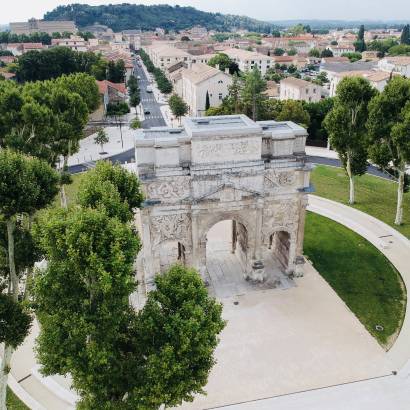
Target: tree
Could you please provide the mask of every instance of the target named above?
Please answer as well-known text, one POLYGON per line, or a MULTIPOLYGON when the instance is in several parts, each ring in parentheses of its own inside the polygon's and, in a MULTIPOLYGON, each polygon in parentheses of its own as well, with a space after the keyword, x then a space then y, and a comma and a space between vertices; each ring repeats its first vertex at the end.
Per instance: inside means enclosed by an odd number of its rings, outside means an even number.
POLYGON ((263 91, 266 91, 266 81, 262 77, 260 72, 256 67, 243 75, 244 81, 243 86, 241 90, 241 97, 245 113, 249 116, 255 121, 258 119, 258 115, 262 108, 263 102, 266 98, 263 91))
MULTIPOLYGON (((88 177, 85 181, 92 181, 95 185, 99 182, 108 182, 113 185, 118 192, 121 201, 125 203, 128 208, 129 212, 131 212, 136 208, 140 207, 144 198, 138 178, 132 173, 126 170, 119 165, 112 165, 111 163, 104 161, 99 161, 94 169, 88 173, 88 177)), ((83 185, 80 186, 80 191, 83 191, 83 185)), ((91 206, 89 202, 85 206, 91 206)))
POLYGON ((405 177, 406 164, 410 163, 410 129, 409 125, 410 117, 410 80, 398 76, 392 78, 382 92, 374 97, 370 103, 369 108, 369 118, 367 123, 367 127, 369 132, 370 144, 369 152, 371 160, 382 168, 387 170, 392 168, 398 177, 397 206, 395 224, 399 225, 402 223, 403 205, 402 206, 405 177))
MULTIPOLYGON (((1 149, 0 154, 0 173, 2 180, 0 187, 0 215, 5 219, 7 230, 7 243, 8 265, 9 269, 7 278, 8 286, 7 293, 14 303, 18 303, 20 292, 19 284, 20 280, 18 270, 16 269, 15 246, 16 216, 24 214, 29 215, 51 203, 58 191, 58 184, 59 178, 55 171, 46 163, 38 159, 25 156, 7 149, 1 149)), ((4 354, 0 369, 0 407, 5 409, 6 388, 11 359, 15 343, 8 344, 6 340, 4 347, 4 354)), ((22 315, 15 315, 22 320, 22 315)), ((26 335, 20 334, 22 338, 26 335)))
POLYGON ((166 408, 181 405, 183 401, 192 401, 195 394, 204 394, 203 388, 206 384, 211 369, 215 362, 212 354, 218 343, 218 335, 226 324, 221 318, 222 306, 209 296, 206 288, 199 274, 195 271, 176 264, 164 274, 155 276, 155 290, 149 293, 147 302, 138 317, 136 330, 139 334, 143 355, 145 359, 140 378, 147 381, 135 389, 129 401, 132 409, 138 408, 157 409, 163 404, 166 408))
POLYGON ((183 99, 176 94, 173 94, 169 99, 168 103, 171 110, 174 116, 181 122, 181 117, 188 113, 188 107, 186 103, 183 100, 183 99))
POLYGON ((344 53, 343 52, 342 57, 346 57, 349 58, 350 62, 354 62, 358 61, 362 59, 362 54, 359 52, 351 52, 347 53, 344 53))
POLYGON ((288 56, 295 56, 297 54, 297 50, 294 48, 292 48, 287 51, 288 56))
POLYGON ((321 53, 321 57, 324 58, 329 57, 333 57, 333 52, 329 49, 324 49, 321 53))
POLYGON ((356 51, 362 53, 360 52, 366 51, 366 44, 364 39, 364 35, 365 31, 364 25, 361 25, 359 29, 358 36, 356 42, 354 43, 355 49, 356 51))
POLYGON ((281 48, 275 48, 273 52, 274 55, 277 56, 282 56, 285 52, 285 50, 281 48))
POLYGON ((324 126, 323 122, 326 116, 331 110, 333 108, 334 98, 326 98, 316 102, 304 103, 304 108, 309 114, 310 120, 310 124, 308 128, 308 139, 312 141, 322 142, 326 145, 328 138, 328 134, 324 126))
POLYGON ((314 48, 309 51, 309 55, 310 57, 314 57, 319 58, 320 56, 320 50, 316 49, 318 48, 314 48))
POLYGON ((190 41, 190 38, 187 36, 182 36, 181 39, 181 41, 185 42, 190 41))
POLYGON ((229 68, 229 73, 232 75, 239 72, 239 69, 237 64, 232 60, 231 60, 229 56, 223 53, 218 53, 208 61, 208 65, 212 66, 213 67, 219 67, 220 71, 225 71, 229 68))
POLYGON ((120 102, 110 103, 107 106, 106 111, 106 115, 114 118, 116 125, 119 127, 122 147, 123 148, 122 122, 122 117, 130 112, 130 110, 128 104, 124 101, 120 102))
POLYGON ((209 93, 207 90, 206 95, 205 108, 206 112, 210 107, 210 100, 209 93))
POLYGON ((355 200, 354 177, 365 173, 367 168, 366 129, 366 123, 368 116, 368 105, 374 94, 374 90, 371 86, 368 80, 358 77, 345 77, 339 84, 337 88, 337 95, 335 99, 333 108, 327 115, 324 122, 325 127, 329 135, 331 145, 338 153, 349 179, 350 188, 349 203, 354 204, 355 200))
POLYGON ((130 128, 135 130, 141 128, 141 122, 138 118, 134 118, 131 122, 130 124, 130 128))
POLYGON ((285 100, 280 111, 275 119, 275 120, 280 121, 292 121, 306 128, 308 128, 310 121, 309 113, 304 109, 302 102, 294 100, 285 100))
POLYGON ((391 56, 406 55, 410 55, 410 45, 401 44, 391 47, 388 51, 389 55, 391 56))
POLYGON ((130 95, 130 106, 135 108, 135 112, 137 113, 137 108, 141 102, 140 93, 134 92, 134 93, 130 95))
POLYGON ((88 74, 84 73, 76 73, 69 75, 64 75, 56 79, 55 84, 70 92, 78 94, 83 100, 87 106, 88 112, 92 112, 96 110, 100 104, 100 96, 97 84, 94 77, 88 74))
POLYGON ((99 145, 100 145, 101 149, 101 154, 104 153, 104 149, 103 146, 104 144, 109 142, 109 138, 108 138, 107 134, 103 128, 99 128, 96 135, 94 139, 94 142, 99 145))
POLYGON ((124 83, 126 71, 124 61, 120 59, 116 61, 116 62, 111 60, 108 62, 107 69, 107 80, 112 82, 115 83, 124 83))
POLYGON ((402 31, 400 40, 400 44, 405 45, 410 45, 410 25, 408 24, 404 26, 402 31))

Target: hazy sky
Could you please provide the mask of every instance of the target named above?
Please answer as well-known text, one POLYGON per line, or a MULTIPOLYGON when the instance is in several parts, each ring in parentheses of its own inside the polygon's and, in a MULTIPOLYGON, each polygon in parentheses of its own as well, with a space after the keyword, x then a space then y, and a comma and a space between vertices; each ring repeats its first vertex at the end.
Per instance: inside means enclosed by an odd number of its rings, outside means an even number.
POLYGON ((410 19, 410 0, 294 0, 290 1, 284 0, 182 0, 178 1, 168 0, 143 0, 139 1, 125 0, 89 0, 85 1, 79 0, 68 1, 54 0, 1 0, 0 24, 7 23, 11 21, 24 21, 31 17, 41 18, 45 12, 51 10, 58 5, 64 5, 72 3, 83 3, 93 5, 114 3, 158 4, 189 5, 205 11, 247 15, 256 18, 266 20, 295 19, 386 19, 410 19))

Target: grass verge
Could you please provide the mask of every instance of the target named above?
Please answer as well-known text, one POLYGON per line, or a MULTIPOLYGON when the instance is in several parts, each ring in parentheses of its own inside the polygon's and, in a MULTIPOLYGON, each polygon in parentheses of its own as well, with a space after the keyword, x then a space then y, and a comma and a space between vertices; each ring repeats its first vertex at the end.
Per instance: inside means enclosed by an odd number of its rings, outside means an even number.
MULTIPOLYGON (((396 229, 408 238, 410 238, 410 193, 405 193, 403 202, 404 206, 403 219, 403 225, 400 226, 394 225, 394 221, 396 210, 397 188, 397 183, 366 174, 355 179, 356 183, 356 203, 354 207, 373 216, 390 225, 396 229)), ((321 165, 317 165, 312 172, 311 179, 316 191, 316 195, 348 205, 349 191, 349 186, 348 179, 343 169, 321 165)))
POLYGON ((12 391, 8 386, 7 389, 7 409, 10 410, 29 410, 29 409, 12 391))
POLYGON ((404 318, 406 305, 406 292, 401 278, 398 272, 382 253, 364 238, 347 228, 329 219, 308 211, 307 216, 305 234, 304 253, 311 261, 316 269, 335 291, 366 328, 386 350, 393 343, 400 330, 404 318), (383 331, 376 330, 376 325, 382 325, 383 331))

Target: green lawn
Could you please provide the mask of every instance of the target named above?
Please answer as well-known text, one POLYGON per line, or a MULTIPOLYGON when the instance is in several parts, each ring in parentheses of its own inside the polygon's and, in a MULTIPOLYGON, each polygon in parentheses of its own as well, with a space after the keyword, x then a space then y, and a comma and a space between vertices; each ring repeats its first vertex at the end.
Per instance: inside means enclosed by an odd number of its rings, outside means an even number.
POLYGON ((345 227, 331 220, 308 211, 306 223, 304 253, 312 262, 315 268, 336 292, 367 329, 379 342, 384 347, 388 347, 401 327, 404 318, 406 302, 406 292, 400 276, 396 270, 380 251, 362 237, 345 227), (384 330, 379 332, 375 328, 376 324, 383 326, 384 330))
MULTIPOLYGON (((396 210, 397 183, 366 174, 356 178, 356 203, 354 207, 375 217, 392 226, 410 239, 410 193, 406 193, 404 199, 404 222, 402 226, 398 226, 394 225, 395 214, 396 210)), ((319 165, 313 170, 311 177, 312 182, 316 190, 316 195, 347 204, 349 193, 348 194, 349 186, 348 179, 343 169, 319 165)))
POLYGON ((24 403, 20 401, 17 397, 11 390, 8 386, 7 388, 7 409, 10 410, 29 410, 29 409, 24 403))
MULTIPOLYGON (((78 189, 81 181, 87 173, 78 173, 80 174, 76 174, 72 175, 72 182, 70 185, 66 185, 65 188, 66 195, 67 197, 67 201, 68 205, 72 204, 75 201, 78 189)), ((60 207, 60 194, 58 194, 55 199, 54 202, 54 206, 56 206, 60 207)))

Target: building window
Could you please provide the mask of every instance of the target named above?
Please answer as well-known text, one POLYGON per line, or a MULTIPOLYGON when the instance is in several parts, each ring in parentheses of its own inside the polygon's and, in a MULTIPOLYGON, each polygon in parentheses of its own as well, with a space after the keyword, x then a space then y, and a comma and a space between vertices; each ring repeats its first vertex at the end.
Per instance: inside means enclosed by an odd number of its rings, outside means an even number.
POLYGON ((316 88, 313 88, 313 93, 316 94, 316 88))
POLYGON ((218 84, 222 84, 223 82, 224 81, 220 80, 219 79, 218 84))
POLYGON ((223 98, 223 94, 221 93, 219 93, 219 100, 222 100, 223 98))

